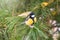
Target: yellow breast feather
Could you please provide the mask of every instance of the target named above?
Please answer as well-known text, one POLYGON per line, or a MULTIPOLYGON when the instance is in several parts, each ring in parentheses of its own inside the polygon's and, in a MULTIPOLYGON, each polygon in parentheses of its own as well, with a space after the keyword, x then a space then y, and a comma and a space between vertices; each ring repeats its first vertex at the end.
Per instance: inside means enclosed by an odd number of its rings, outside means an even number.
POLYGON ((25 22, 27 26, 28 24, 29 26, 33 24, 33 20, 30 18, 25 22))

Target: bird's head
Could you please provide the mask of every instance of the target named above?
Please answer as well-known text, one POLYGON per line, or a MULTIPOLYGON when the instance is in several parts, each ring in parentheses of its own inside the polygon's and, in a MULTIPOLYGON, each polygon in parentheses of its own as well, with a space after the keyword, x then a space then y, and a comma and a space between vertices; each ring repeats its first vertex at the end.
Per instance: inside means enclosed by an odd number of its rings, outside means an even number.
POLYGON ((35 16, 33 12, 30 13, 30 18, 34 18, 35 16))

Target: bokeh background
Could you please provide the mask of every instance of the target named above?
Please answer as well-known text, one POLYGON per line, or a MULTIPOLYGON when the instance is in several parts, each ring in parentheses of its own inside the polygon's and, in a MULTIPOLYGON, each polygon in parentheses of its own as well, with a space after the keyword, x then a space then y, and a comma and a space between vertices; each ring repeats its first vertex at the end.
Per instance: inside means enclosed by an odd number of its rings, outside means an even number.
MULTIPOLYGON (((53 40, 52 36, 54 35, 49 33, 51 32, 48 31, 52 29, 50 28, 51 26, 48 21, 51 19, 54 20, 56 20, 58 24, 60 21, 60 0, 0 0, 0 40, 53 40), (33 29, 26 25, 19 25, 26 19, 18 16, 18 15, 22 14, 24 12, 30 12, 28 11, 34 12, 37 18, 37 21, 35 25, 34 23, 35 27, 33 29)), ((59 38, 60 38, 59 36, 57 40, 60 40, 59 38)), ((59 35, 60 35, 60 34, 59 33, 59 35)))

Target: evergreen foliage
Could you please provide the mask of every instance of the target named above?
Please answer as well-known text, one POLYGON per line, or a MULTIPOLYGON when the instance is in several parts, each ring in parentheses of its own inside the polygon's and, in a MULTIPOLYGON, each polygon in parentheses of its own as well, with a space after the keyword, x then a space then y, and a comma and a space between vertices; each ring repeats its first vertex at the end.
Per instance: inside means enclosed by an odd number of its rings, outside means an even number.
POLYGON ((52 0, 50 1, 50 0, 49 1, 48 0, 0 0, 0 40, 52 40, 52 37, 49 36, 50 34, 49 34, 49 29, 51 28, 48 26, 48 24, 46 23, 48 19, 49 20, 49 19, 56 19, 57 21, 60 22, 60 20, 59 17, 60 17, 60 14, 59 13, 60 13, 60 11, 57 9, 58 6, 59 6, 60 2, 59 0, 55 0, 54 1, 52 0), (25 21, 25 18, 23 18, 18 16, 20 14, 24 12, 28 12, 28 11, 31 11, 34 12, 37 18, 37 23, 34 24, 35 27, 34 28, 31 28, 28 26, 24 24, 22 26, 21 23, 25 21), (54 17, 51 12, 51 13, 50 8, 55 8, 57 13, 54 17), (42 2, 47 2, 51 4, 48 4, 48 5, 43 7, 41 5, 42 2), (42 19, 39 19, 40 17, 42 17, 42 19), (57 5, 57 8, 56 5, 57 5), (52 2, 51 1, 52 1, 52 2), (59 16, 58 16, 59 15, 59 16))

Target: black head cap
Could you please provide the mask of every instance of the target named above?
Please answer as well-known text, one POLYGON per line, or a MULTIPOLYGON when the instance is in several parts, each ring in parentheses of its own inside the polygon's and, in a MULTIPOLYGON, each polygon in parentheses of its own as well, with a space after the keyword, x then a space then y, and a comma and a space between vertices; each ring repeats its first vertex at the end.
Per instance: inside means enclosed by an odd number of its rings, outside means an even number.
POLYGON ((34 15, 33 11, 32 13, 31 11, 30 15, 34 15))
POLYGON ((29 18, 34 18, 35 16, 33 12, 31 12, 29 16, 31 17, 29 18))

